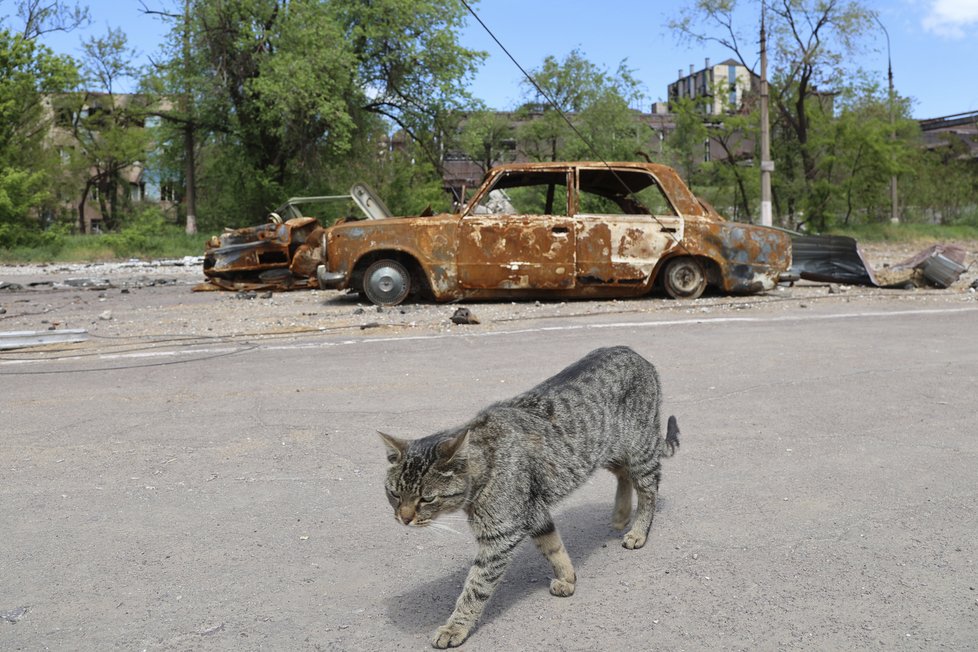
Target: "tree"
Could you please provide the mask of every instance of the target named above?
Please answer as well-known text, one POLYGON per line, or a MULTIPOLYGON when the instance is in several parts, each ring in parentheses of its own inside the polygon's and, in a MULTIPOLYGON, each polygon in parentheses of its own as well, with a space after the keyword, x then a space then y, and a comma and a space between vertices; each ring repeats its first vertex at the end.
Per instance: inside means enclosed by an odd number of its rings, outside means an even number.
POLYGON ((186 11, 150 10, 172 23, 180 46, 165 52, 149 84, 162 97, 189 98, 164 116, 173 124, 193 124, 200 158, 201 199, 214 209, 252 221, 257 212, 272 208, 289 192, 324 191, 321 172, 342 159, 376 153, 352 151, 363 134, 395 125, 421 145, 427 158, 439 164, 437 142, 447 110, 461 105, 466 96, 458 91, 479 55, 458 45, 462 7, 451 0, 379 0, 368 3, 355 0, 233 0, 189 0, 186 11), (226 188, 235 188, 235 193, 219 198, 226 188))
POLYGON ((28 41, 36 41, 40 36, 52 32, 69 32, 88 23, 90 19, 88 8, 82 5, 61 0, 20 0, 17 4, 17 14, 23 24, 21 32, 24 39, 28 41))
POLYGON ((534 160, 588 159, 627 160, 634 158, 636 151, 645 144, 647 130, 642 128, 629 106, 643 98, 638 83, 623 60, 614 74, 588 61, 580 50, 574 49, 561 62, 549 55, 539 68, 530 72, 531 80, 524 81, 526 103, 517 113, 524 123, 519 131, 519 140, 526 156, 534 160))
POLYGON ((457 138, 459 149, 472 160, 478 163, 484 173, 494 165, 504 160, 513 147, 516 132, 511 115, 485 109, 480 109, 468 113, 464 116, 459 134, 457 138))
MULTIPOLYGON (((827 216, 826 179, 821 175, 820 152, 813 145, 813 121, 818 121, 828 98, 819 88, 837 90, 838 80, 846 78, 845 64, 858 50, 858 36, 871 27, 876 14, 858 2, 843 0, 766 0, 773 45, 772 92, 776 122, 774 128, 788 156, 778 161, 775 194, 781 208, 793 216, 805 213, 818 224, 824 224, 827 216)), ((754 54, 753 50, 755 27, 760 11, 747 11, 735 0, 697 0, 683 10, 679 18, 669 24, 684 38, 699 44, 716 43, 731 51, 742 64, 753 71, 754 54), (749 25, 750 31, 746 33, 740 28, 740 24, 749 25)))
POLYGON ((869 221, 884 221, 889 219, 889 183, 892 175, 902 173, 908 169, 907 162, 913 157, 920 144, 916 122, 906 117, 909 111, 909 104, 895 97, 895 107, 898 118, 894 126, 889 119, 890 110, 888 93, 869 79, 852 85, 836 98, 836 114, 829 127, 822 135, 825 154, 822 158, 822 173, 831 183, 835 190, 831 205, 832 211, 843 216, 841 221, 847 225, 862 219, 869 221), (891 134, 893 128, 898 135, 896 139, 891 134))
POLYGON ((462 47, 459 37, 467 12, 464 6, 455 0, 332 0, 356 61, 357 87, 361 95, 361 109, 392 121, 416 143, 440 172, 440 156, 436 153, 437 141, 445 133, 449 117, 470 107, 472 99, 464 88, 486 53, 462 47))
POLYGON ((129 182, 122 175, 145 160, 150 147, 150 135, 143 127, 146 108, 142 97, 116 94, 117 84, 123 79, 136 77, 140 71, 132 64, 136 54, 128 45, 126 36, 121 30, 109 28, 106 35, 83 40, 82 76, 77 90, 58 99, 58 111, 69 118, 68 124, 76 146, 70 150, 72 165, 82 184, 77 204, 78 229, 83 233, 91 233, 91 223, 86 207, 91 191, 95 189, 104 228, 113 229, 120 223, 120 203, 129 204, 129 182))
POLYGON ((978 161, 972 155, 968 144, 958 134, 944 134, 931 149, 917 149, 911 153, 912 158, 906 161, 901 182, 905 199, 903 216, 922 221, 943 224, 967 223, 978 226, 978 213, 974 199, 978 194, 978 161))
POLYGON ((708 142, 708 133, 704 122, 703 107, 703 99, 680 98, 672 103, 672 110, 675 116, 675 128, 666 139, 667 152, 671 161, 685 179, 688 185, 692 188, 694 176, 701 162, 705 159, 704 150, 708 142))
POLYGON ((0 246, 5 246, 9 240, 27 224, 27 219, 51 200, 50 180, 58 163, 46 146, 46 139, 51 127, 53 115, 46 102, 46 98, 72 85, 77 77, 74 62, 68 57, 55 55, 50 49, 38 43, 37 37, 57 25, 67 28, 71 22, 62 18, 56 10, 60 3, 44 5, 38 2, 18 3, 18 14, 25 23, 22 29, 11 29, 0 25, 0 227, 5 235, 0 238, 0 246))

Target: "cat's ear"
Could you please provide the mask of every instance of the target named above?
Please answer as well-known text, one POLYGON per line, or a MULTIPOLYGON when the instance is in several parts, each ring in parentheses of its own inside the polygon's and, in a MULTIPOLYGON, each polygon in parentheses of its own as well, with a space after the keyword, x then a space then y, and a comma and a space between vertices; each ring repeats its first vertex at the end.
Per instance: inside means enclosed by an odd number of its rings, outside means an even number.
POLYGON ((409 442, 378 431, 378 433, 382 439, 387 449, 387 458, 389 463, 394 464, 398 462, 403 458, 409 442))
POLYGON ((464 451, 468 435, 468 431, 462 433, 439 443, 436 448, 439 458, 439 463, 444 464, 450 462, 458 456, 464 451))

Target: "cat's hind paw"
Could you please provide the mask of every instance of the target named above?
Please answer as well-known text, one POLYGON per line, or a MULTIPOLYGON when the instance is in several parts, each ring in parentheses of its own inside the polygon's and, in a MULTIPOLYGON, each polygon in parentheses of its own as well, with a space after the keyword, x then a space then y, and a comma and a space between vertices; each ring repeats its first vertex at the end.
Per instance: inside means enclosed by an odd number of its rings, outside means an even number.
POLYGON ((628 549, 639 549, 645 545, 647 538, 646 536, 633 530, 625 534, 622 541, 622 546, 628 549))
POLYGON ((457 625, 443 625, 437 629, 432 640, 433 647, 440 649, 459 646, 466 638, 469 632, 469 628, 463 628, 457 625))

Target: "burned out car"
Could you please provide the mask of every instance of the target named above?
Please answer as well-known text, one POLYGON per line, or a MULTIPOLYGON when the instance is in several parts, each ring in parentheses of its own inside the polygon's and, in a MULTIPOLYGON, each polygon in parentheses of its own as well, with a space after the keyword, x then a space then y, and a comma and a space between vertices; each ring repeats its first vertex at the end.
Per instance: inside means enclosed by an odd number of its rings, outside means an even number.
POLYGON ((652 163, 557 162, 508 164, 491 169, 478 189, 457 213, 337 224, 324 230, 320 249, 323 260, 316 273, 319 287, 354 290, 378 305, 397 305, 414 293, 438 301, 469 299, 549 297, 570 298, 639 296, 660 288, 673 298, 696 298, 709 286, 731 293, 753 293, 773 288, 791 265, 791 238, 778 230, 726 221, 712 207, 696 198, 672 168, 652 163))

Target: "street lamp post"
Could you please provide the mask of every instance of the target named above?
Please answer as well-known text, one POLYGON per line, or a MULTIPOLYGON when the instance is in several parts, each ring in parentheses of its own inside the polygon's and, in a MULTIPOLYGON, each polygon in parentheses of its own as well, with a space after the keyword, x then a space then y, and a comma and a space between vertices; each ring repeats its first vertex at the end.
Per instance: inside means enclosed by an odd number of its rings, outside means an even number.
MULTIPOLYGON (((887 47, 888 69, 888 100, 889 118, 891 130, 890 136, 891 142, 895 142, 896 138, 894 107, 894 88, 890 44, 890 39, 886 28, 880 20, 878 16, 873 16, 883 31, 886 39, 887 47)), ((899 214, 897 184, 897 178, 895 172, 890 177, 891 223, 896 224, 900 223, 899 214)))

